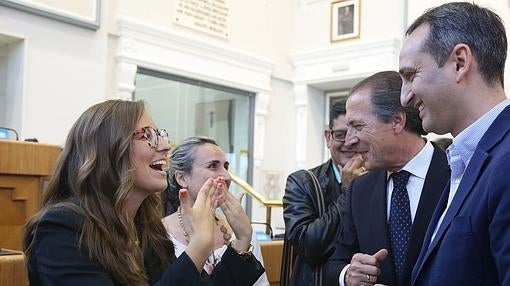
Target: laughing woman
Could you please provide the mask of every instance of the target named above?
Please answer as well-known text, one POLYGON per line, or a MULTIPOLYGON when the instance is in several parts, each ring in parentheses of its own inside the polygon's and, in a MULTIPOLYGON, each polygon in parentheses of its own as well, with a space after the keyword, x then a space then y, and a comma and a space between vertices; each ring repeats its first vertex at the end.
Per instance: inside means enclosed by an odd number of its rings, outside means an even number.
MULTIPOLYGON (((263 264, 260 248, 254 235, 250 221, 240 203, 241 197, 236 198, 228 190, 231 180, 228 170, 229 163, 226 159, 225 154, 213 139, 206 137, 190 137, 174 148, 170 157, 169 182, 169 187, 163 196, 167 216, 163 220, 164 225, 168 232, 175 246, 177 257, 190 245, 188 234, 181 221, 182 211, 177 197, 179 189, 185 188, 189 191, 191 200, 195 201, 204 183, 211 179, 219 180, 218 187, 224 199, 220 205, 223 214, 215 214, 214 236, 215 238, 214 249, 210 254, 205 264, 203 276, 215 277, 217 268, 221 270, 226 251, 232 248, 243 255, 253 255, 263 264)), ((264 273, 255 284, 246 284, 249 285, 264 286, 269 284, 266 273, 264 273)))
POLYGON ((169 148, 168 136, 165 130, 157 129, 143 102, 110 100, 95 105, 84 112, 73 126, 69 134, 55 171, 42 198, 42 208, 26 225, 24 244, 30 285, 248 285, 257 280, 264 270, 258 261, 241 255, 232 248, 225 252, 224 266, 212 280, 205 280, 199 275, 214 245, 212 232, 215 225, 214 212, 216 205, 223 202, 220 185, 222 180, 208 180, 197 194, 193 194, 193 206, 188 190, 179 190, 182 226, 187 230, 189 242, 183 254, 176 258, 174 248, 161 221, 161 204, 158 193, 167 188, 166 172, 169 148))

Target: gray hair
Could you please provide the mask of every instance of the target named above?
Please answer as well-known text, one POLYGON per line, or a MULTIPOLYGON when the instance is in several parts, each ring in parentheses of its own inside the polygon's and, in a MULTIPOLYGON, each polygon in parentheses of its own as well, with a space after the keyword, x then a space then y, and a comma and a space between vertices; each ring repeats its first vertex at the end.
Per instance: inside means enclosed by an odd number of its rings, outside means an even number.
POLYGON ((177 181, 175 175, 177 171, 181 171, 185 173, 190 173, 195 160, 196 148, 205 144, 212 144, 218 146, 217 142, 211 138, 203 136, 194 136, 186 139, 181 143, 173 148, 170 157, 170 167, 168 171, 168 189, 163 193, 162 198, 164 206, 165 215, 168 215, 176 211, 180 203, 178 197, 178 191, 182 188, 177 181))
POLYGON ((418 135, 423 135, 427 134, 423 129, 421 120, 419 116, 419 111, 413 107, 404 107, 401 105, 400 98, 402 82, 400 75, 394 71, 382 71, 374 74, 364 79, 358 83, 351 89, 350 94, 351 95, 359 90, 366 88, 370 88, 370 101, 372 110, 380 122, 389 123, 394 116, 400 113, 406 114, 405 130, 418 135))

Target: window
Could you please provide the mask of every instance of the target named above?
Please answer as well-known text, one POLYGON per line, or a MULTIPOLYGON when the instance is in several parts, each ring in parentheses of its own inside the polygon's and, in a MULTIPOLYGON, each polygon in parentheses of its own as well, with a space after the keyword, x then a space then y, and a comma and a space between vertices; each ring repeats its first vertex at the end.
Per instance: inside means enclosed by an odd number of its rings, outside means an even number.
MULTIPOLYGON (((251 184, 252 164, 253 159, 252 144, 254 104, 254 93, 244 91, 178 76, 166 74, 144 69, 139 69, 136 78, 136 90, 133 99, 145 101, 159 128, 164 128, 168 131, 172 144, 178 143, 187 137, 200 135, 210 137, 216 140, 225 153, 230 164, 230 170, 238 176, 251 184)), ((237 185, 232 184, 230 189, 234 193, 241 191, 237 185)), ((251 214, 250 203, 246 207, 247 214, 251 214)))

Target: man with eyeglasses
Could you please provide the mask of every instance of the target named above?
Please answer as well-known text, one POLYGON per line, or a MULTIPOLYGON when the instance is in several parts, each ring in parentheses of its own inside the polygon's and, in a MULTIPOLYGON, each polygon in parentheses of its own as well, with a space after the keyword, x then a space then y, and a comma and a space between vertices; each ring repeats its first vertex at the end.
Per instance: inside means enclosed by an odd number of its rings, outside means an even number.
MULTIPOLYGON (((344 208, 347 191, 353 178, 365 172, 364 163, 362 157, 350 148, 344 145, 347 128, 345 116, 345 98, 334 104, 330 110, 329 125, 324 134, 331 157, 327 162, 309 170, 300 170, 288 175, 285 193, 283 200, 284 209, 283 214, 285 222, 286 234, 285 249, 294 248, 292 274, 290 278, 290 285, 330 285, 325 282, 314 283, 323 279, 322 266, 333 252, 333 247, 340 224, 340 214, 344 208), (319 188, 314 187, 314 180, 312 176, 316 177, 319 188), (321 193, 318 195, 316 189, 321 193)), ((281 284, 286 286, 286 280, 281 284)))
POLYGON ((344 145, 361 153, 370 172, 355 179, 351 185, 347 206, 347 211, 342 217, 342 225, 334 253, 326 266, 328 279, 337 281, 333 285, 372 285, 378 283, 395 286, 405 286, 410 285, 411 272, 418 257, 428 224, 450 174, 445 152, 422 137, 425 133, 417 109, 412 107, 401 107, 400 96, 402 81, 399 74, 393 70, 377 73, 363 80, 352 88, 346 104, 347 133, 344 145))

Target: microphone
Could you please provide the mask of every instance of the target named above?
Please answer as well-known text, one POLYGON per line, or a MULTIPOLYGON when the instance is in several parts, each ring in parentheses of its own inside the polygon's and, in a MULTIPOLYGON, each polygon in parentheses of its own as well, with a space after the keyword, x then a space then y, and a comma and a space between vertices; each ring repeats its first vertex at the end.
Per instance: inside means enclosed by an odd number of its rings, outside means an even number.
POLYGON ((14 129, 6 127, 4 127, 0 126, 0 139, 8 139, 7 132, 8 134, 8 130, 9 131, 15 134, 16 138, 16 141, 19 141, 19 137, 18 132, 14 129))

